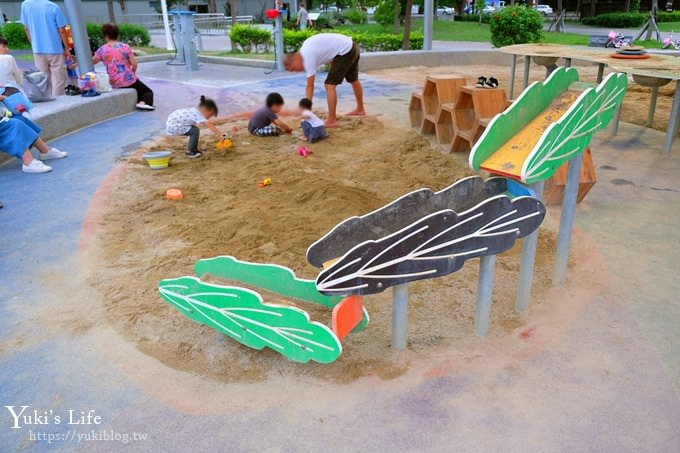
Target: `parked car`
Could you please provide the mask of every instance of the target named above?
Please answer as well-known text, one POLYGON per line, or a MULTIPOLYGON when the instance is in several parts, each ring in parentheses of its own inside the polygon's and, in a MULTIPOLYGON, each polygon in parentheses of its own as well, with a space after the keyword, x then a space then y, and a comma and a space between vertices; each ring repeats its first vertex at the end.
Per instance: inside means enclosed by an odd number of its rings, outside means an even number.
POLYGON ((455 15, 455 9, 447 6, 441 6, 437 8, 437 15, 455 15))
POLYGON ((496 8, 492 6, 488 5, 481 10, 482 14, 490 14, 496 12, 496 8))
POLYGON ((540 4, 535 6, 535 9, 540 13, 545 16, 550 15, 548 14, 553 14, 553 9, 548 5, 542 5, 540 4))

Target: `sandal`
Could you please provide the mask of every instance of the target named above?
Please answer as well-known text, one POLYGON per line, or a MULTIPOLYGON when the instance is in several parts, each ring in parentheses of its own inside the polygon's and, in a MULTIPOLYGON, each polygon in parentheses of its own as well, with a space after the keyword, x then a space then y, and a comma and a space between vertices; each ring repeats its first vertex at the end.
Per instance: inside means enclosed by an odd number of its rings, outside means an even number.
POLYGON ((73 85, 68 85, 65 89, 65 94, 69 96, 74 96, 79 95, 81 94, 81 90, 77 87, 73 85))
POLYGON ((487 78, 484 76, 480 76, 479 78, 478 76, 477 86, 482 87, 484 87, 487 82, 487 78))

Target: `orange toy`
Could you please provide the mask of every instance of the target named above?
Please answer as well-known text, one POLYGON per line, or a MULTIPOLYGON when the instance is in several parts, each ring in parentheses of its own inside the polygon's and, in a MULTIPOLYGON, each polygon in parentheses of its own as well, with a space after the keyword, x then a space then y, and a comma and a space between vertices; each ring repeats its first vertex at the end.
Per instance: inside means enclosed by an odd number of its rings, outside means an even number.
POLYGON ((272 179, 269 177, 267 177, 260 181, 258 185, 261 188, 268 186, 272 184, 272 179))
POLYGON ((224 139, 217 142, 215 147, 219 150, 227 150, 231 148, 232 148, 233 144, 232 140, 229 138, 224 138, 224 139))
POLYGON ((166 192, 166 196, 165 194, 166 199, 173 200, 182 200, 183 198, 183 194, 181 190, 177 189, 168 189, 166 192))

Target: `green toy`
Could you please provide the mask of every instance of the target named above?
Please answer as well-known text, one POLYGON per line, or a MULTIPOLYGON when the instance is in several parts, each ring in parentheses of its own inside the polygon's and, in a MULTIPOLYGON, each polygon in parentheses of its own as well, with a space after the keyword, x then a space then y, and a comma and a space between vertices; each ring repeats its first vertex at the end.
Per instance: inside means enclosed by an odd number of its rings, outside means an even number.
POLYGON ((311 360, 321 363, 329 363, 337 359, 342 351, 341 340, 348 332, 364 330, 369 321, 368 315, 363 307, 361 298, 356 296, 345 298, 324 296, 316 290, 314 281, 298 279, 290 269, 277 265, 242 262, 228 255, 196 262, 196 271, 199 276, 209 274, 276 293, 302 303, 314 303, 333 309, 332 329, 323 324, 311 321, 308 313, 300 308, 266 303, 257 291, 241 287, 213 284, 192 276, 162 280, 159 284, 159 290, 163 298, 192 320, 200 324, 205 324, 247 346, 258 350, 267 347, 297 362, 305 363, 311 360))
POLYGON ((558 68, 544 83, 536 82, 529 86, 507 110, 494 118, 472 150, 469 157, 470 167, 476 170, 481 169, 530 184, 550 178, 562 164, 583 152, 588 146, 594 134, 607 126, 622 103, 627 87, 627 76, 622 73, 612 73, 597 86, 580 82, 578 72, 573 68, 558 68))

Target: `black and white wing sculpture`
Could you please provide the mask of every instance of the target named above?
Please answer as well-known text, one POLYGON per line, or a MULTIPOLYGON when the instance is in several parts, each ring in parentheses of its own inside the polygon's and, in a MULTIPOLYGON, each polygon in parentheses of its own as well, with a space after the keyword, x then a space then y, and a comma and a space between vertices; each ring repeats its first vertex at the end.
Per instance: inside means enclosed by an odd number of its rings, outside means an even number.
MULTIPOLYGON (((473 207, 459 213, 450 208, 429 213, 393 233, 375 240, 355 241, 353 247, 319 274, 316 281, 317 288, 322 294, 333 295, 356 294, 365 295, 378 293, 392 286, 416 280, 439 277, 457 271, 467 259, 500 253, 512 247, 516 239, 530 234, 539 227, 545 215, 545 208, 539 200, 531 197, 520 197, 512 199, 504 195, 496 195, 479 202, 473 207)), ((382 209, 389 208, 417 192, 413 192, 382 209)), ((332 236, 344 222, 321 240, 332 236)), ((377 219, 380 210, 370 214, 377 219)), ((315 263, 319 259, 312 253, 315 263)), ((359 223, 366 220, 358 217, 359 223)), ((361 234, 353 236, 358 239, 361 234)))
POLYGON ((367 241, 376 241, 396 232, 433 213, 449 209, 459 213, 471 208, 493 196, 505 193, 508 189, 508 179, 496 177, 485 180, 478 176, 471 176, 457 181, 443 190, 436 192, 426 188, 413 191, 378 209, 363 216, 350 218, 340 223, 324 236, 309 247, 307 253, 307 259, 309 263, 320 269, 328 262, 342 256, 358 244, 367 241))

